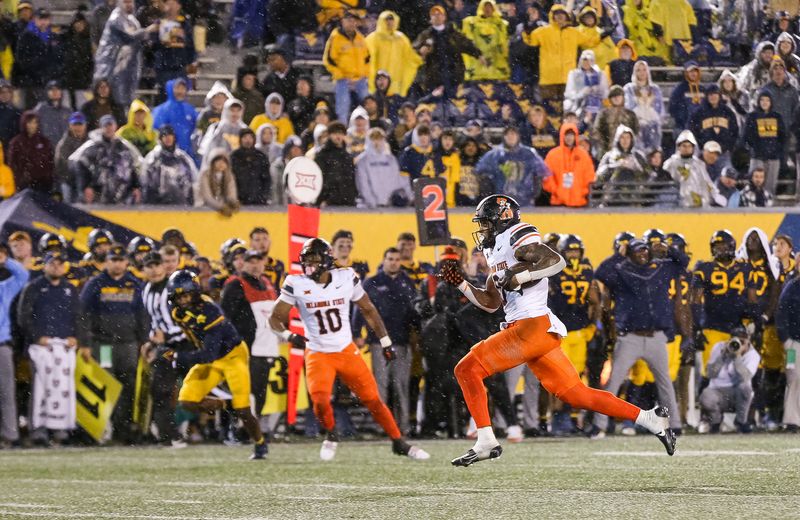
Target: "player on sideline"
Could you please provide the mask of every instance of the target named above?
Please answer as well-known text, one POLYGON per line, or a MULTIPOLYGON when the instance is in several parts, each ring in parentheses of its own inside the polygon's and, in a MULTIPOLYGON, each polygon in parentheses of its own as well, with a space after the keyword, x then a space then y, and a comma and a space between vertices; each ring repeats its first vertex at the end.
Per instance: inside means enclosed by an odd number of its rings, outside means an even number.
POLYGON ((451 463, 455 466, 468 466, 478 461, 500 457, 502 450, 492 431, 483 379, 526 362, 548 392, 574 408, 581 408, 636 422, 658 436, 670 456, 674 453, 676 439, 668 424, 668 409, 660 407, 645 411, 606 392, 586 387, 560 347, 561 338, 567 335, 566 328, 547 306, 548 286, 547 278, 560 272, 567 265, 561 256, 543 243, 536 228, 520 221, 520 207, 512 197, 497 194, 486 197, 477 206, 473 220, 480 227, 473 235, 479 248, 483 251, 492 272, 484 289, 476 288, 464 279, 460 266, 453 264, 444 265, 438 276, 455 286, 475 305, 488 312, 495 312, 502 304, 506 321, 502 330, 474 346, 454 369, 470 412, 478 426, 478 437, 474 446, 451 463))
POLYGON ((188 270, 179 270, 171 275, 167 284, 167 292, 172 318, 198 350, 191 352, 177 352, 165 347, 160 348, 160 355, 175 362, 178 367, 191 368, 184 379, 178 398, 179 403, 185 409, 195 413, 204 412, 210 413, 223 407, 224 400, 208 397, 208 392, 225 380, 232 395, 232 406, 254 443, 254 453, 250 456, 251 461, 265 459, 268 452, 268 446, 259 425, 250 408, 250 390, 249 351, 236 329, 224 316, 220 307, 202 293, 197 276, 188 270))
POLYGON ((320 451, 320 459, 327 461, 334 459, 339 440, 335 430, 334 413, 330 402, 334 379, 338 376, 356 395, 392 440, 392 452, 418 460, 430 459, 429 454, 420 448, 406 443, 388 407, 381 401, 376 381, 354 343, 350 325, 350 302, 357 304, 368 324, 380 339, 384 355, 388 361, 394 359, 395 353, 383 322, 370 299, 362 287, 359 277, 352 268, 335 268, 330 244, 323 239, 313 238, 305 242, 300 254, 300 262, 303 274, 287 276, 269 322, 276 334, 296 348, 305 349, 305 361, 306 379, 315 414, 327 434, 320 451), (291 306, 298 308, 308 338, 289 332, 287 328, 291 306))

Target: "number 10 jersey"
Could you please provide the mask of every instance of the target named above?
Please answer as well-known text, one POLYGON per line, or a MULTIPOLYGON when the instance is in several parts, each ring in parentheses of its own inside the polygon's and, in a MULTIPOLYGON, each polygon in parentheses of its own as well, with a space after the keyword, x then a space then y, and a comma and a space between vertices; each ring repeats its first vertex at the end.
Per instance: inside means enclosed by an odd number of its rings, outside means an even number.
POLYGON ((360 300, 365 294, 359 278, 352 268, 339 268, 330 271, 331 281, 326 284, 317 283, 305 275, 287 275, 279 299, 298 308, 308 340, 306 348, 315 352, 333 353, 340 352, 353 342, 350 321, 350 310, 351 302, 360 300))

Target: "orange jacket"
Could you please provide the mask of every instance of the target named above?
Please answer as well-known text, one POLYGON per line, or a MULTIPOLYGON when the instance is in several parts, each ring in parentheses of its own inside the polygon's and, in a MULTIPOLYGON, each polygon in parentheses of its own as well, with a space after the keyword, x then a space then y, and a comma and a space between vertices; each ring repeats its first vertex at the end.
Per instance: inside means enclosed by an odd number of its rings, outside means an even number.
POLYGON ((579 144, 579 134, 576 124, 563 124, 560 130, 560 145, 549 152, 544 161, 553 174, 545 179, 543 183, 543 189, 551 194, 551 205, 555 206, 559 205, 574 207, 586 206, 588 202, 589 185, 595 180, 595 168, 591 156, 579 144), (576 138, 575 144, 571 149, 564 145, 565 133, 570 130, 574 131, 576 138))

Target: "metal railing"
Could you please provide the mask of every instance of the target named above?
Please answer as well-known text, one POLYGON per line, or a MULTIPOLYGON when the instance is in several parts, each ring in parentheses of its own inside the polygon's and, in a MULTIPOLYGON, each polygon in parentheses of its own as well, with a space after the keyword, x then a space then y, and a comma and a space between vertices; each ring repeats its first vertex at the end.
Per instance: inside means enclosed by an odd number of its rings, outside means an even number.
POLYGON ((590 184, 589 203, 590 207, 600 208, 619 207, 643 207, 674 208, 680 206, 680 186, 678 182, 674 181, 619 182, 615 181, 605 181, 590 184))

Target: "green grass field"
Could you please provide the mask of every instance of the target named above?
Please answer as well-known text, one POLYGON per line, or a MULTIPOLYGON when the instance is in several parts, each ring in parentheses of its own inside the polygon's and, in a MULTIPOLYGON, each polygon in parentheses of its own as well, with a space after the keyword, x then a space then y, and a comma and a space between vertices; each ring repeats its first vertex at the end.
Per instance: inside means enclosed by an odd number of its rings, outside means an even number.
POLYGON ((537 439, 506 447, 503 458, 466 468, 451 468, 449 460, 470 446, 469 441, 431 441, 419 443, 433 455, 429 462, 417 462, 391 455, 388 442, 343 442, 334 463, 319 462, 317 443, 275 444, 267 462, 248 462, 249 447, 202 446, 177 451, 164 448, 109 448, 45 450, 12 450, 0 452, 0 518, 183 519, 354 519, 377 518, 399 520, 415 518, 447 519, 544 518, 800 518, 800 435, 729 435, 709 437, 681 437, 676 457, 667 457, 657 439, 642 436, 632 439, 617 437, 602 441, 537 439))

